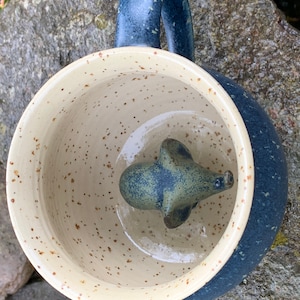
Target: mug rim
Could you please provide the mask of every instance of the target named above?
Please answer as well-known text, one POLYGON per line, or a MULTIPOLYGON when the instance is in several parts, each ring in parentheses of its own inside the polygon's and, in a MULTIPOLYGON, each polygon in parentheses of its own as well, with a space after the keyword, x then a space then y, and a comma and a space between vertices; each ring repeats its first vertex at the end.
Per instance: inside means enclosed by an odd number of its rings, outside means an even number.
MULTIPOLYGON (((245 229, 251 210, 254 186, 254 164, 251 144, 247 129, 241 116, 232 99, 219 83, 205 70, 189 60, 181 56, 164 50, 147 47, 124 47, 105 50, 93 53, 75 61, 58 72, 43 85, 28 105, 17 126, 12 140, 8 157, 7 170, 7 198, 9 211, 14 230, 25 253, 37 271, 53 286, 68 297, 74 299, 81 295, 83 300, 87 294, 92 295, 92 288, 96 281, 90 274, 80 274, 86 284, 82 285, 75 284, 74 278, 78 279, 74 274, 82 272, 79 266, 75 266, 67 257, 63 257, 67 266, 71 266, 73 279, 66 284, 65 275, 53 274, 53 259, 48 261, 34 249, 38 242, 30 240, 26 233, 30 230, 32 220, 28 220, 28 228, 24 229, 25 220, 22 216, 24 205, 18 206, 16 196, 21 189, 21 185, 12 184, 12 180, 19 176, 15 171, 27 167, 20 150, 20 136, 24 127, 31 122, 32 115, 42 106, 50 90, 60 84, 62 80, 67 80, 72 77, 74 72, 83 68, 87 63, 91 65, 95 62, 108 56, 119 57, 138 55, 145 58, 149 56, 153 57, 159 61, 167 61, 176 66, 178 71, 171 73, 165 70, 166 74, 174 76, 189 85, 194 89, 200 92, 199 79, 207 87, 206 91, 200 90, 222 117, 234 142, 239 175, 239 186, 233 212, 228 226, 216 246, 200 264, 170 284, 182 286, 182 282, 190 281, 182 295, 177 291, 180 298, 187 297, 198 290, 211 280, 226 263, 239 243, 245 229), (180 77, 182 72, 190 77, 180 77), (202 272, 206 272, 204 277, 202 272)), ((156 292, 150 291, 152 287, 136 288, 138 298, 147 292, 159 298, 161 294, 168 290, 168 283, 156 287, 156 292)), ((58 243, 50 232, 46 218, 38 221, 40 227, 50 242, 55 242, 59 248, 58 243)), ((135 297, 128 287, 120 287, 117 292, 113 291, 107 299, 114 299, 119 293, 128 292, 131 300, 135 297)), ((58 266, 60 262, 54 260, 54 265, 58 266)), ((36 217, 33 212, 31 219, 36 217)), ((111 288, 110 283, 106 286, 111 288)))

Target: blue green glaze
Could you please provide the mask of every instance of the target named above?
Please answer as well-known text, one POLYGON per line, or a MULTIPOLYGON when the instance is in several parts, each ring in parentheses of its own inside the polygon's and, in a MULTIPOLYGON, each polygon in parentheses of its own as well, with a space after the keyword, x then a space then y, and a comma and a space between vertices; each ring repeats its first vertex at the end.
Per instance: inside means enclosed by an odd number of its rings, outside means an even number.
POLYGON ((172 139, 167 139, 161 144, 160 154, 158 160, 152 163, 137 163, 127 168, 123 173, 120 179, 120 191, 124 199, 133 207, 144 210, 160 210, 163 215, 165 225, 169 228, 176 228, 185 222, 188 218, 192 210, 201 200, 205 199, 214 194, 219 193, 233 186, 233 176, 231 172, 227 171, 223 174, 219 174, 202 167, 194 161, 188 149, 183 144, 176 140, 172 139))

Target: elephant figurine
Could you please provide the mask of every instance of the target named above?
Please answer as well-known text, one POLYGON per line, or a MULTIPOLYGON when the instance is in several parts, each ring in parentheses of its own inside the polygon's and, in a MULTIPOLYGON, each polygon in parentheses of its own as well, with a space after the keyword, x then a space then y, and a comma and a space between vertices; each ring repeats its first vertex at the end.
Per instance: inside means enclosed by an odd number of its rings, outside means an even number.
POLYGON ((121 176, 119 185, 121 194, 128 204, 136 208, 144 210, 160 210, 163 215, 164 222, 167 228, 176 228, 185 222, 188 218, 193 208, 195 208, 198 202, 232 187, 234 183, 233 174, 229 170, 222 174, 215 173, 195 163, 190 152, 183 144, 176 140, 168 138, 161 145, 159 158, 155 162, 137 163, 130 166, 125 170, 121 176))

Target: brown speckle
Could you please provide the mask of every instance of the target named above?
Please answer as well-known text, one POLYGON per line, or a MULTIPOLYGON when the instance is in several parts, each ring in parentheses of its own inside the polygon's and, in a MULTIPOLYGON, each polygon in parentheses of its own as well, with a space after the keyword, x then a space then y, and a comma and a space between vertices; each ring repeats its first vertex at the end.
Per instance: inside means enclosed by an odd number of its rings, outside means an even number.
POLYGON ((80 224, 79 226, 76 222, 75 227, 78 231, 80 228, 80 224))
POLYGON ((14 174, 19 178, 20 177, 19 172, 18 170, 14 170, 14 174))

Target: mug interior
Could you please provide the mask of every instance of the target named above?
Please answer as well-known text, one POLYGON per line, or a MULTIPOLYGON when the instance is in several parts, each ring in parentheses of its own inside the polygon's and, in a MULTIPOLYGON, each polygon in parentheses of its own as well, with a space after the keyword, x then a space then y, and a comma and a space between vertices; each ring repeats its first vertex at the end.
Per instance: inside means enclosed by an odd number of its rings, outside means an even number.
POLYGON ((245 227, 251 206, 253 190, 253 160, 248 135, 242 119, 230 98, 215 80, 201 68, 180 56, 158 49, 129 47, 108 50, 92 54, 77 61, 64 69, 47 82, 30 103, 17 127, 10 150, 7 172, 8 203, 13 224, 18 238, 26 254, 34 266, 53 286, 72 299, 84 299, 101 297, 105 299, 125 298, 136 299, 143 297, 182 299, 199 289, 219 271, 235 249, 245 227), (132 163, 153 161, 157 158, 162 141, 167 138, 177 139, 188 147, 195 161, 210 170, 222 173, 229 169, 234 174, 235 182, 233 188, 202 201, 193 210, 187 222, 175 229, 166 229, 160 212, 134 209, 125 202, 120 193, 118 184, 122 172, 132 163))

